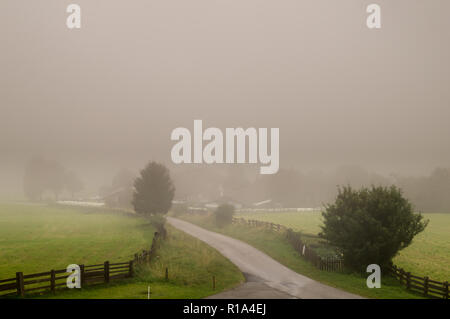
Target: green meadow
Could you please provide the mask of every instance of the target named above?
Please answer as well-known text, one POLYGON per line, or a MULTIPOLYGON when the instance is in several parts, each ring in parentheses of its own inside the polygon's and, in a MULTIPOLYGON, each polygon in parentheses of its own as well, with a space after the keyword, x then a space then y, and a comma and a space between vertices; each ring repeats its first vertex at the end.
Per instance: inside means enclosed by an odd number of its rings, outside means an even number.
POLYGON ((104 209, 26 204, 0 204, 0 279, 14 277, 16 272, 20 271, 26 274, 66 268, 70 264, 95 264, 102 263, 107 260, 111 262, 121 262, 131 260, 135 253, 145 248, 149 249, 155 229, 143 218, 133 218, 117 212, 112 213, 104 209))
POLYGON ((100 298, 113 299, 147 299, 150 286, 150 299, 196 299, 205 297, 233 287, 244 281, 244 277, 236 266, 214 249, 199 240, 168 226, 168 236, 160 245, 156 257, 149 263, 136 266, 136 277, 118 282, 112 282, 108 285, 102 284, 85 288, 81 290, 75 289, 63 291, 54 295, 47 294, 38 298, 96 299, 100 298), (168 271, 168 279, 166 280, 165 275, 166 267, 168 271), (213 288, 213 275, 215 279, 215 288, 213 288))
MULTIPOLYGON (((18 271, 28 274, 48 271, 52 269, 64 269, 70 264, 97 264, 105 261, 120 262, 131 260, 135 253, 150 248, 155 230, 147 219, 104 208, 93 208, 30 204, 9 204, 0 204, 0 279, 13 278, 18 271)), ((57 291, 55 295, 48 293, 37 295, 25 295, 29 298, 147 298, 148 286, 151 286, 151 298, 201 298, 234 286, 243 281, 243 275, 233 264, 215 250, 200 241, 169 227, 169 235, 160 245, 157 255, 151 263, 136 266, 136 277, 128 279, 113 281, 109 285, 101 284, 78 289, 57 291), (212 290, 212 276, 216 276, 216 289, 212 290), (169 280, 165 279, 165 268, 169 269, 169 280)))

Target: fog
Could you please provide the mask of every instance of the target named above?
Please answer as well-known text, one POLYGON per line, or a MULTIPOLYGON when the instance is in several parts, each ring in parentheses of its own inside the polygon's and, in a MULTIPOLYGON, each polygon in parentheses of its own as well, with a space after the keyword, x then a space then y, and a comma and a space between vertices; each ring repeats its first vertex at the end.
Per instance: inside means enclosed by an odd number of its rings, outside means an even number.
MULTIPOLYGON (((392 173, 404 176, 429 176, 436 167, 450 168, 450 66, 449 19, 450 3, 446 0, 428 2, 416 0, 376 1, 382 7, 382 29, 370 30, 365 26, 367 1, 225 0, 154 1, 76 0, 82 9, 82 29, 70 30, 65 26, 67 1, 55 0, 30 1, 18 0, 1 0, 0 5, 0 197, 22 197, 25 164, 34 156, 56 161, 78 174, 83 181, 86 194, 94 195, 103 185, 110 185, 115 174, 123 168, 136 173, 150 160, 161 161, 170 167, 181 195, 187 187, 193 190, 208 187, 216 191, 228 182, 234 190, 240 187, 227 165, 173 165, 169 152, 174 144, 170 139, 171 130, 180 126, 192 129, 194 119, 201 119, 206 127, 280 128, 280 168, 306 174, 317 171, 332 175, 343 167, 360 167, 371 174, 380 174, 388 181, 392 173)), ((261 178, 256 166, 235 165, 252 184, 261 178)))

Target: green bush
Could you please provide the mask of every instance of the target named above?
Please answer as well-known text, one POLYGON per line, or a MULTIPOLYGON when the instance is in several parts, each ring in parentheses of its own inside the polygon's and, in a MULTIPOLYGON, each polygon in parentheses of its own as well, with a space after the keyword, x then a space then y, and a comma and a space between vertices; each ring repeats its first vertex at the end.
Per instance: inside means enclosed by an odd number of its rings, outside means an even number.
POLYGON ((383 267, 388 265, 396 254, 411 243, 414 236, 424 230, 428 222, 423 220, 422 214, 414 213, 411 203, 403 197, 401 190, 394 186, 388 188, 382 187, 363 188, 359 190, 353 190, 350 186, 339 190, 335 203, 328 205, 323 213, 324 223, 320 236, 339 248, 342 252, 346 266, 353 270, 364 271, 368 264, 377 264, 383 267))
POLYGON ((221 204, 216 210, 214 214, 215 218, 216 224, 219 227, 223 227, 229 224, 231 224, 233 217, 235 211, 234 206, 227 204, 221 204))

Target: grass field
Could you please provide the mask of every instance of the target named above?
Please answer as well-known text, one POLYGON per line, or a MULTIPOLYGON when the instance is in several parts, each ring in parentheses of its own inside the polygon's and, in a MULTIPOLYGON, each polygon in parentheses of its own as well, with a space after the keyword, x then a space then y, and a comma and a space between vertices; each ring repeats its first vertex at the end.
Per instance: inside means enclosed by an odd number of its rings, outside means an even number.
POLYGON ((156 258, 148 265, 143 265, 136 268, 136 274, 134 278, 117 283, 112 283, 107 286, 102 284, 94 287, 88 287, 82 290, 72 290, 59 293, 55 296, 47 295, 40 297, 49 298, 67 298, 74 299, 78 298, 93 299, 99 298, 124 299, 128 298, 139 299, 147 299, 149 285, 151 293, 150 299, 193 299, 202 298, 221 291, 232 288, 245 280, 238 268, 214 249, 200 241, 169 226, 167 240, 162 241, 156 258), (216 289, 212 289, 212 276, 216 277, 216 289), (169 280, 165 280, 165 267, 168 267, 169 280))
MULTIPOLYGON (((127 215, 103 208, 93 208, 16 204, 0 204, 0 279, 15 277, 17 270, 26 274, 66 268, 70 264, 94 264, 106 261, 117 262, 131 260, 135 252, 150 248, 155 228, 145 219, 127 215)), ((195 239, 171 229, 167 241, 161 243, 157 258, 150 265, 136 269, 137 276, 131 279, 112 282, 109 286, 101 285, 75 290, 58 292, 54 297, 59 298, 147 298, 147 285, 152 287, 152 298, 200 298, 213 293, 211 283, 213 274, 217 279, 217 292, 225 288, 234 286, 244 279, 238 269, 215 250, 195 239), (165 267, 169 267, 169 282, 163 279, 165 267)), ((45 293, 39 298, 49 298, 54 296, 45 293)))
POLYGON ((366 285, 366 277, 359 274, 354 274, 322 271, 316 268, 310 263, 302 258, 287 241, 282 234, 259 228, 254 228, 243 225, 230 225, 223 228, 219 228, 215 226, 210 217, 202 215, 186 214, 178 217, 208 229, 239 239, 246 242, 265 253, 294 271, 331 286, 335 287, 369 298, 383 298, 387 299, 396 298, 423 298, 421 295, 407 291, 404 287, 399 284, 397 280, 389 277, 383 277, 382 282, 382 287, 379 289, 368 289, 366 285))
POLYGON ((16 272, 21 271, 26 274, 64 268, 73 263, 80 264, 92 264, 101 263, 105 261, 116 262, 131 260, 135 253, 145 248, 149 249, 155 229, 143 218, 133 218, 116 213, 109 213, 103 209, 40 205, 0 204, 0 278, 7 278, 14 277, 16 272))
MULTIPOLYGON (((434 280, 443 281, 450 280, 450 214, 424 214, 425 218, 430 220, 429 224, 425 230, 414 239, 412 244, 401 252, 394 258, 394 263, 412 273, 421 276, 428 276, 434 280)), ((322 221, 321 212, 289 212, 261 213, 247 213, 237 214, 237 217, 267 221, 284 225, 298 231, 308 234, 319 234, 322 221)))

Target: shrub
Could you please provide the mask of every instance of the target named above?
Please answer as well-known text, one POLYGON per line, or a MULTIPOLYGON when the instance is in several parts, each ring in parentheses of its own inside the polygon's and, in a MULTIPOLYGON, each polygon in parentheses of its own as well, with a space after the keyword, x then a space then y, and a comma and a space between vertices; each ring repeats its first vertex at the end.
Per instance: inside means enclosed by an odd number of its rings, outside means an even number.
POLYGON ((403 197, 401 190, 394 186, 388 188, 382 187, 363 188, 359 190, 353 190, 350 186, 339 190, 335 203, 328 205, 322 215, 324 219, 324 224, 320 235, 342 251, 346 266, 351 269, 360 271, 365 269, 369 264, 377 264, 382 267, 388 265, 394 256, 402 249, 408 246, 416 235, 425 229, 428 221, 423 221, 422 215, 414 212, 411 203, 403 197))
POLYGON ((166 220, 163 215, 153 215, 149 217, 149 219, 150 223, 156 228, 157 232, 159 232, 162 237, 165 238, 166 236, 166 230, 165 226, 166 220))
POLYGON ((225 204, 221 204, 216 210, 214 215, 217 226, 222 227, 227 226, 225 225, 231 224, 235 210, 233 205, 225 204))

